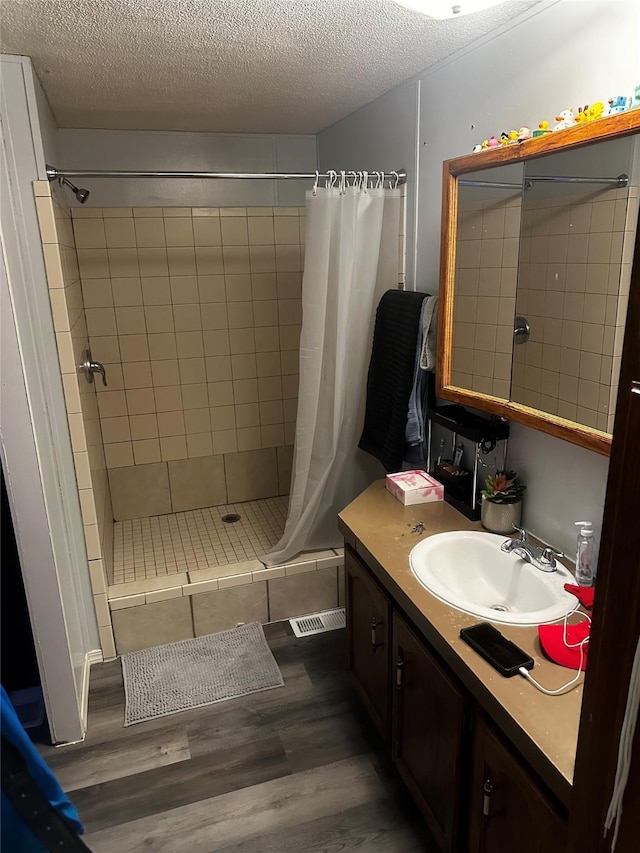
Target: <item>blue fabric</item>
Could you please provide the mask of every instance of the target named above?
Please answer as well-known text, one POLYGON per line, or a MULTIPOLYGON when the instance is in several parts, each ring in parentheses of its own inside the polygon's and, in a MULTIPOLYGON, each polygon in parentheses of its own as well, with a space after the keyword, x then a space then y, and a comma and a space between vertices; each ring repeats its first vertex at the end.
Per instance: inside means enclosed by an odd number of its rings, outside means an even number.
MULTIPOLYGON (((0 687, 0 722, 2 734, 23 756, 31 775, 44 795, 55 809, 62 815, 78 834, 82 834, 84 830, 76 810, 65 794, 61 786, 36 749, 26 733, 4 688, 0 687)), ((1 800, 1 850, 13 853, 48 853, 46 849, 16 813, 3 790, 1 800)))

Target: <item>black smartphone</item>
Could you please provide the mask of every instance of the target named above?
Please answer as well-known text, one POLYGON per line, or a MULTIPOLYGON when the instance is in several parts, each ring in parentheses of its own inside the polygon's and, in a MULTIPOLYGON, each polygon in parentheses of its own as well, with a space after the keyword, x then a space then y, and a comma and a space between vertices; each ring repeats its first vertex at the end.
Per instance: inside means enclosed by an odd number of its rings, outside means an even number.
POLYGON ((498 630, 488 623, 481 623, 470 627, 461 629, 460 634, 461 638, 505 677, 511 677, 517 674, 519 669, 523 667, 530 670, 534 667, 534 660, 515 644, 504 637, 498 630))

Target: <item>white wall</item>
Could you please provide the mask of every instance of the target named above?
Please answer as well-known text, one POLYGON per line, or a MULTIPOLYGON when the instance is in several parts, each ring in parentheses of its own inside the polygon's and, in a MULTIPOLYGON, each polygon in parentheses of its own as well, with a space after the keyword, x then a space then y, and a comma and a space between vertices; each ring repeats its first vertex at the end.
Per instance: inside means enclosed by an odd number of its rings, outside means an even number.
MULTIPOLYGON (((167 171, 312 172, 316 170, 316 137, 311 135, 216 134, 210 133, 61 129, 58 134, 59 159, 53 165, 59 168, 99 170, 154 170, 167 171)), ((181 179, 78 179, 73 182, 92 191, 86 206, 155 206, 217 207, 222 206, 304 206, 304 191, 312 186, 311 181, 232 181, 181 179)))
MULTIPOLYGON (((535 128, 541 119, 551 120, 560 110, 632 91, 640 78, 640 11, 636 0, 561 0, 543 4, 467 49, 418 76, 420 102, 418 116, 411 115, 407 102, 408 84, 400 86, 318 135, 320 164, 326 165, 326 151, 347 151, 351 160, 367 160, 372 146, 385 141, 384 157, 395 157, 398 152, 418 163, 416 238, 417 253, 416 288, 428 290, 439 277, 442 161, 471 151, 475 144, 488 136, 526 124, 535 128), (411 139, 415 148, 405 154, 411 139), (396 122, 403 115, 405 127, 396 122)), ((591 518, 599 535, 609 459, 524 427, 513 424, 509 463, 522 471, 529 485, 523 514, 525 526, 551 543, 572 553, 575 545, 574 519, 591 518)), ((412 210, 410 206, 408 228, 410 233, 412 210)))

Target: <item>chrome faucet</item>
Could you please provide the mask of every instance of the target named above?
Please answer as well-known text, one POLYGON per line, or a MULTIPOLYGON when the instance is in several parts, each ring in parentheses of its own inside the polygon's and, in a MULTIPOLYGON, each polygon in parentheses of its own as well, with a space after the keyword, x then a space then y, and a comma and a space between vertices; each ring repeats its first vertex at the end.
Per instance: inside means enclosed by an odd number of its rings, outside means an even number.
POLYGON ((513 552, 525 560, 538 569, 544 572, 553 572, 557 571, 557 566, 556 557, 564 557, 564 553, 556 550, 550 547, 538 547, 530 545, 527 540, 527 534, 524 528, 520 528, 513 524, 514 530, 518 531, 520 535, 518 539, 508 539, 501 546, 501 550, 507 552, 513 552))

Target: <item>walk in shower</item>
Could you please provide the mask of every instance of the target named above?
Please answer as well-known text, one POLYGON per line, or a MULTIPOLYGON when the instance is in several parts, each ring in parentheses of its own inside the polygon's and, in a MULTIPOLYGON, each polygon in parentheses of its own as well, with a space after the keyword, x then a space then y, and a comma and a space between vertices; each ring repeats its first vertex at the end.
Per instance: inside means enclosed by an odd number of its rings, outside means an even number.
POLYGON ((87 544, 95 604, 105 656, 230 627, 240 622, 274 620, 341 605, 343 553, 333 548, 298 555, 286 565, 268 568, 258 559, 276 545, 285 527, 296 424, 305 226, 305 207, 68 207, 70 193, 54 181, 35 185, 87 544), (96 370, 75 370, 87 360, 96 370))

